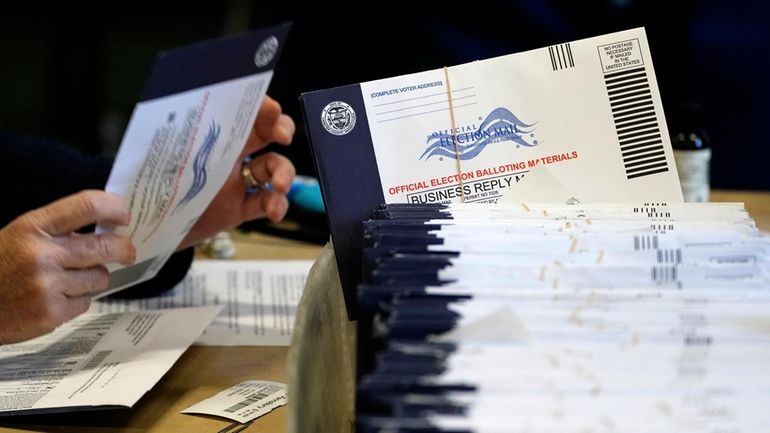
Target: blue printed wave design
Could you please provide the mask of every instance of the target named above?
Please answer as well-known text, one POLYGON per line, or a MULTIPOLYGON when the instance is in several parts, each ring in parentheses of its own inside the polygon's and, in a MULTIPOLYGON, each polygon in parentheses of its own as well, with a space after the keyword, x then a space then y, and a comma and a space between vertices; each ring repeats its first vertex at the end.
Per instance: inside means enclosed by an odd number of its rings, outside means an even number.
POLYGON ((193 200, 203 189, 207 182, 207 166, 214 147, 220 135, 221 127, 212 121, 211 125, 202 145, 196 155, 192 167, 194 179, 189 189, 177 206, 177 209, 193 200))
POLYGON ((426 141, 428 146, 419 159, 428 159, 433 156, 446 157, 452 159, 469 160, 478 156, 491 142, 506 141, 512 141, 519 146, 532 147, 538 145, 539 141, 534 138, 534 124, 527 124, 522 121, 508 109, 499 106, 486 117, 477 130, 456 134, 457 142, 455 147, 453 135, 445 133, 431 134, 426 141), (527 141, 525 136, 533 140, 527 141))

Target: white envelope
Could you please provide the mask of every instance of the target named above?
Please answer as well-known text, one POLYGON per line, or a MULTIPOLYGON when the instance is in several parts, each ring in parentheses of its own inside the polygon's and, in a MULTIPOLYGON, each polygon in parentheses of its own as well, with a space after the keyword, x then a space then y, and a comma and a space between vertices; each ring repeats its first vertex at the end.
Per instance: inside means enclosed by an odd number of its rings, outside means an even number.
POLYGON ((645 31, 638 28, 490 59, 303 94, 304 118, 330 220, 331 232, 349 314, 355 316, 355 286, 360 280, 360 223, 380 203, 493 203, 531 201, 552 202, 637 202, 679 203, 683 200, 645 31))
POLYGON ((385 202, 497 202, 500 197, 535 197, 542 200, 562 199, 565 193, 584 201, 631 201, 651 200, 680 202, 682 198, 649 50, 643 28, 481 61, 361 84, 364 103, 370 130, 385 202))
POLYGON ((214 198, 230 173, 247 139, 273 74, 273 69, 289 27, 282 25, 209 41, 160 53, 152 70, 140 102, 136 105, 122 142, 105 189, 122 197, 131 211, 131 220, 128 226, 118 228, 96 227, 99 232, 109 231, 128 237, 133 242, 137 252, 136 262, 130 266, 110 264, 110 287, 97 296, 103 296, 154 277, 214 198))

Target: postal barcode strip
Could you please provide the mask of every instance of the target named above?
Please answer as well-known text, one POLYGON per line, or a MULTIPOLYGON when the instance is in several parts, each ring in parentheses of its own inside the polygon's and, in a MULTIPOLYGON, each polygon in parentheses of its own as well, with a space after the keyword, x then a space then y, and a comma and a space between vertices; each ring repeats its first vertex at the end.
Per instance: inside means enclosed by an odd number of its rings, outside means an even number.
POLYGON ((665 160, 665 156, 660 156, 656 158, 647 159, 640 161, 632 161, 625 164, 626 167, 635 167, 644 164, 652 162, 663 161, 665 160))
MULTIPOLYGON (((648 213, 652 217, 657 211, 656 207, 663 206, 667 206, 667 203, 663 202, 654 202, 646 203, 646 202, 642 204, 644 207, 639 208, 634 208, 634 212, 636 213, 638 209, 638 211, 644 213, 648 213)), ((665 213, 670 213, 669 211, 665 213)))
POLYGON ((615 97, 615 100, 620 99, 624 97, 630 97, 628 96, 637 92, 642 92, 649 89, 649 85, 648 83, 630 87, 625 87, 613 90, 609 90, 608 93, 611 97, 615 97))
POLYGON ((653 129, 649 129, 651 126, 646 126, 641 128, 637 128, 636 127, 637 131, 630 131, 626 130, 618 134, 621 146, 625 144, 629 144, 633 141, 642 141, 647 138, 639 138, 653 133, 654 137, 647 137, 650 138, 660 138, 659 128, 655 125, 652 125, 653 129))
POLYGON ((676 281, 678 277, 677 270, 677 266, 661 266, 657 267, 651 267, 651 277, 652 281, 659 283, 670 282, 676 281))
POLYGON ((658 237, 654 235, 638 235, 634 237, 634 250, 654 250, 658 249, 658 237))
POLYGON ((659 263, 665 263, 682 264, 682 249, 667 249, 665 250, 657 250, 657 259, 659 263))
POLYGON ((107 351, 100 351, 95 354, 82 368, 82 370, 94 369, 108 356, 113 352, 109 350, 107 351))
POLYGON ((627 178, 632 179, 669 171, 668 164, 665 154, 659 123, 655 111, 647 75, 644 66, 627 70, 611 73, 604 76, 609 98, 610 107, 627 178))
POLYGON ((657 122, 654 113, 646 113, 637 115, 634 116, 626 117, 621 121, 616 121, 615 123, 617 128, 619 126, 624 127, 631 123, 625 123, 628 122, 641 120, 646 121, 653 121, 657 122))
POLYGON ((666 232, 674 230, 674 225, 672 224, 651 224, 650 229, 655 233, 659 234, 666 233, 666 232))
POLYGON ((634 97, 626 95, 626 97, 619 100, 611 101, 611 105, 613 108, 617 107, 615 111, 622 109, 619 107, 625 106, 630 103, 646 101, 651 101, 651 97, 650 97, 649 93, 645 95, 634 95, 634 97))
POLYGON ((661 136, 659 132, 646 133, 642 135, 638 135, 631 137, 627 137, 619 142, 620 147, 624 152, 635 147, 639 147, 638 144, 645 145, 653 145, 657 144, 659 148, 661 147, 659 143, 662 143, 661 136))
POLYGON ((659 126, 654 121, 646 120, 642 120, 635 122, 631 122, 634 124, 627 124, 623 125, 617 129, 619 136, 623 136, 629 132, 638 131, 650 128, 656 128, 659 126))
POLYGON ((234 413, 250 405, 258 402, 281 389, 280 387, 274 386, 270 386, 258 393, 255 393, 249 396, 244 400, 224 410, 224 412, 234 413))
POLYGON ((568 42, 564 44, 556 45, 548 47, 549 54, 553 71, 574 67, 575 65, 570 45, 568 42))

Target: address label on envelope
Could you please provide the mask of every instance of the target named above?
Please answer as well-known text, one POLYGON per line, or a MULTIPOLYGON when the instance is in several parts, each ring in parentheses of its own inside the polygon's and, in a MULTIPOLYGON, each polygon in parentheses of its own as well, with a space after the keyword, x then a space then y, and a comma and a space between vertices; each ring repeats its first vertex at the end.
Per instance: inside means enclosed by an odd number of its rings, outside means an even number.
POLYGON ((360 266, 360 223, 378 203, 510 202, 519 200, 562 201, 565 195, 583 202, 683 202, 682 196, 645 32, 640 28, 455 66, 304 94, 302 98, 306 124, 330 218, 332 236, 349 307, 360 266))

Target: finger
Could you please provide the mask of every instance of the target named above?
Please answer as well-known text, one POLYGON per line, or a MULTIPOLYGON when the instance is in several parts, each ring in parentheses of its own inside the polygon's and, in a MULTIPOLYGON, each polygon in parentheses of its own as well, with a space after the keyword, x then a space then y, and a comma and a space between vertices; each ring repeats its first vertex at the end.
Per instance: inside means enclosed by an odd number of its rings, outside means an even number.
POLYGON ((105 223, 115 225, 125 225, 129 223, 130 217, 129 210, 119 196, 99 190, 86 190, 56 201, 44 207, 32 211, 29 215, 36 220, 37 227, 54 236, 66 235, 85 226, 96 223, 105 223))
POLYGON ((284 194, 288 193, 296 173, 295 167, 289 159, 282 155, 272 152, 258 156, 250 162, 250 168, 254 177, 260 182, 265 183, 269 182, 273 190, 279 193, 284 194))
POLYGON ((282 111, 279 103, 270 97, 266 95, 261 103, 252 131, 253 139, 249 141, 250 146, 249 153, 258 150, 274 140, 273 133, 273 129, 281 115, 282 111))
POLYGON ((93 234, 75 235, 57 239, 64 252, 60 255, 59 264, 65 268, 87 268, 91 266, 117 262, 126 265, 132 264, 136 257, 136 251, 131 241, 126 237, 108 233, 102 234, 93 234))
POLYGON ((108 288, 109 284, 109 271, 103 266, 94 266, 89 268, 64 271, 64 274, 60 280, 61 289, 63 294, 70 298, 96 294, 108 288))
POLYGON ((285 145, 291 144, 296 128, 295 124, 292 118, 285 114, 282 114, 277 120, 273 128, 273 141, 285 145))
POLYGON ((289 204, 285 195, 277 192, 276 191, 262 191, 258 194, 253 194, 248 196, 244 203, 244 212, 245 220, 249 220, 259 218, 264 216, 274 222, 282 220, 288 210, 289 204))
MULTIPOLYGON (((258 133, 256 127, 253 128, 241 154, 241 159, 262 149, 269 143, 273 142, 285 145, 289 145, 292 141, 296 130, 296 126, 292 118, 285 114, 281 114, 272 125, 272 131, 268 132, 263 131, 258 133)), ((271 126, 267 125, 260 129, 265 129, 271 126)))

